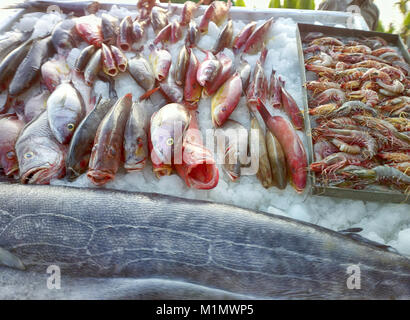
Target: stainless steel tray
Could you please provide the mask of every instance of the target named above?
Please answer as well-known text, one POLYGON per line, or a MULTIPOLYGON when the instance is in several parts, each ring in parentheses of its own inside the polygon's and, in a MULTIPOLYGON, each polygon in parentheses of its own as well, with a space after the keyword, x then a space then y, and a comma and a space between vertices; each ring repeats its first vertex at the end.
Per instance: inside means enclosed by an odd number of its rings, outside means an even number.
MULTIPOLYGON (((301 69, 302 83, 306 83, 306 76, 303 49, 301 39, 310 32, 320 32, 327 36, 348 37, 371 37, 378 36, 384 39, 391 45, 399 48, 400 52, 406 61, 410 64, 410 56, 404 44, 399 35, 376 32, 349 29, 298 23, 297 43, 298 47, 300 67, 301 69)), ((410 203, 410 197, 400 192, 396 192, 369 190, 358 190, 348 189, 330 186, 323 186, 318 184, 314 174, 310 175, 311 191, 313 195, 317 195, 373 201, 391 202, 400 203, 410 203)), ((308 155, 309 165, 313 160, 313 144, 311 134, 311 122, 309 113, 307 89, 303 87, 303 97, 305 121, 305 128, 308 145, 308 155)))
MULTIPOLYGON (((291 18, 297 22, 306 23, 319 23, 332 26, 337 25, 347 25, 350 20, 353 26, 358 29, 364 30, 368 30, 368 26, 362 16, 348 12, 324 11, 307 10, 285 9, 264 9, 240 7, 232 7, 230 13, 232 18, 247 21, 264 19, 272 17, 278 18, 282 17, 291 18)), ((94 1, 69 1, 59 0, 55 1, 47 0, 29 0, 27 1, 16 1, 15 3, 20 6, 24 3, 25 9, 30 7, 40 11, 46 11, 47 7, 51 5, 58 5, 63 12, 68 13, 71 11, 80 11, 94 1)), ((100 0, 101 8, 108 9, 115 5, 131 9, 136 9, 136 0, 122 0, 118 2, 106 0, 100 0)), ((179 14, 183 8, 183 4, 172 4, 176 9, 176 13, 179 14)), ((196 15, 202 14, 207 6, 200 6, 196 15)), ((159 6, 168 7, 168 3, 160 3, 159 6)), ((7 6, 0 2, 0 8, 7 6)))

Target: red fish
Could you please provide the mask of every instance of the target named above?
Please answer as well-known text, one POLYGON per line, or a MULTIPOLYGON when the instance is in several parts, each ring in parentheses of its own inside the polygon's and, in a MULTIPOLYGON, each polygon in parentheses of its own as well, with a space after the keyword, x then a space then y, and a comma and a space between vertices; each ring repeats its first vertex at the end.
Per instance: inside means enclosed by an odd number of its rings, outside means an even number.
POLYGON ((242 81, 238 72, 236 72, 233 76, 226 81, 219 89, 212 99, 212 121, 215 126, 222 126, 237 106, 239 102, 240 98, 242 94, 242 81))
POLYGON ((220 62, 222 66, 222 68, 219 74, 215 79, 213 83, 211 83, 207 86, 204 87, 205 91, 205 93, 209 96, 213 95, 221 86, 232 74, 233 70, 232 65, 233 67, 233 63, 231 59, 226 55, 222 52, 221 52, 216 55, 216 57, 220 62))
POLYGON ((238 53, 242 48, 245 44, 248 39, 253 32, 256 26, 256 22, 252 21, 243 28, 234 39, 233 44, 233 49, 235 53, 238 53))
POLYGON ((304 127, 304 120, 303 115, 297 104, 293 98, 286 90, 284 86, 285 82, 280 79, 279 80, 281 84, 281 91, 282 105, 284 110, 291 120, 292 123, 297 130, 302 130, 304 127))
POLYGON ((11 175, 15 174, 18 170, 18 160, 16 155, 15 144, 19 135, 21 131, 24 126, 24 122, 20 120, 14 115, 5 115, 0 117, 0 167, 3 168, 5 175, 11 175))
POLYGON ((262 46, 263 46, 270 28, 273 22, 273 18, 270 18, 270 19, 255 29, 254 31, 247 40, 244 46, 244 53, 253 54, 261 50, 262 46))
POLYGON ((187 68, 184 89, 184 100, 190 103, 198 102, 201 96, 202 88, 197 80, 197 73, 199 65, 198 59, 196 57, 192 49, 189 49, 190 53, 189 63, 187 68))
POLYGON ((204 147, 202 140, 201 133, 199 130, 195 111, 191 111, 191 120, 187 131, 184 137, 182 148, 183 148, 183 155, 182 164, 176 164, 175 167, 177 173, 185 182, 188 187, 209 190, 217 186, 219 179, 219 172, 212 154, 211 151, 204 147))
POLYGON ((229 10, 232 5, 231 0, 228 0, 228 2, 220 1, 215 1, 210 4, 207 8, 203 16, 199 26, 199 29, 201 33, 206 33, 208 30, 208 26, 210 21, 213 21, 216 25, 220 26, 227 17, 229 10))
POLYGON ((99 125, 94 142, 94 146, 92 150, 87 177, 92 183, 98 186, 104 185, 115 178, 115 175, 124 159, 123 148, 124 136, 126 124, 128 120, 132 104, 132 94, 127 94, 116 102, 116 103, 107 114, 99 125))
POLYGON ((103 41, 102 24, 102 20, 94 15, 88 15, 78 18, 76 21, 76 25, 75 25, 77 33, 88 43, 100 48, 103 41))
POLYGON ((285 155, 293 186, 297 192, 301 193, 305 189, 307 181, 307 163, 306 152, 302 142, 290 122, 279 116, 271 116, 262 101, 258 98, 257 108, 263 119, 267 127, 278 140, 285 154, 285 155))

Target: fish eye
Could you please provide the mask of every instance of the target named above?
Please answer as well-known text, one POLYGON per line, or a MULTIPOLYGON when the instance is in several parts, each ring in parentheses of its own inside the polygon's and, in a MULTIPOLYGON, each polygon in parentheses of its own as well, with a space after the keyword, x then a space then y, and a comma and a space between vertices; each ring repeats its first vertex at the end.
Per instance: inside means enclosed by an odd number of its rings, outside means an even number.
POLYGON ((67 129, 70 131, 73 131, 75 127, 76 126, 72 123, 70 123, 67 125, 67 129))
POLYGON ((170 146, 174 144, 174 139, 172 138, 168 138, 166 142, 168 146, 169 145, 170 146))
POLYGON ((6 155, 7 159, 12 160, 15 158, 15 153, 13 151, 9 151, 6 155))
POLYGON ((28 152, 24 154, 24 158, 27 159, 31 159, 34 155, 34 153, 32 152, 28 152))

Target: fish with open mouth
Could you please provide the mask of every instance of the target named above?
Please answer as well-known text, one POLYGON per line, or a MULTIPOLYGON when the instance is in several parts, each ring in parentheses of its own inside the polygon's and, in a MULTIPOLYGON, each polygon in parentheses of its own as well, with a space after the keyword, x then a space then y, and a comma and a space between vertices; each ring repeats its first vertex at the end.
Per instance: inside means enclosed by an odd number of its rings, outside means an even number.
POLYGON ((153 72, 155 76, 155 77, 158 81, 162 81, 166 78, 167 78, 172 61, 172 59, 171 55, 167 50, 155 48, 153 45, 150 45, 150 49, 151 51, 149 55, 149 60, 151 64, 153 72))
POLYGON ((124 168, 129 172, 142 170, 145 166, 149 156, 148 151, 148 142, 147 133, 149 120, 146 111, 141 103, 134 102, 132 106, 130 115, 126 125, 124 136, 124 149, 125 161, 124 168))
POLYGON ((219 171, 213 156, 212 152, 203 145, 202 137, 199 128, 196 113, 196 111, 192 110, 190 112, 191 117, 189 125, 182 142, 182 164, 175 164, 175 169, 177 173, 184 181, 188 187, 203 190, 207 190, 215 188, 217 186, 219 179, 219 171))
POLYGON ((132 94, 128 94, 118 100, 103 119, 98 128, 96 134, 89 163, 89 168, 87 172, 87 176, 90 181, 97 186, 101 186, 114 179, 117 172, 124 158, 123 149, 125 126, 128 120, 132 104, 132 94))
POLYGON ((79 176, 87 171, 92 149, 94 144, 94 140, 98 128, 105 116, 114 104, 114 100, 110 99, 101 99, 94 108, 83 120, 79 125, 72 138, 69 147, 66 162, 66 176, 71 182, 79 176))
POLYGON ((15 144, 20 133, 24 126, 24 122, 20 120, 14 115, 4 115, 0 117, 0 167, 3 168, 5 175, 9 176, 15 174, 18 170, 18 162, 15 149, 15 144))
POLYGON ((25 126, 16 142, 15 146, 20 172, 20 179, 23 184, 49 184, 51 179, 58 178, 62 178, 65 174, 65 165, 66 147, 62 145, 55 139, 48 122, 48 111, 46 110, 35 119, 25 126))
POLYGON ((56 88, 56 90, 52 93, 47 101, 47 107, 49 123, 51 129, 57 141, 62 144, 66 144, 69 143, 78 125, 85 115, 85 107, 82 99, 77 90, 69 83, 63 83, 56 88))

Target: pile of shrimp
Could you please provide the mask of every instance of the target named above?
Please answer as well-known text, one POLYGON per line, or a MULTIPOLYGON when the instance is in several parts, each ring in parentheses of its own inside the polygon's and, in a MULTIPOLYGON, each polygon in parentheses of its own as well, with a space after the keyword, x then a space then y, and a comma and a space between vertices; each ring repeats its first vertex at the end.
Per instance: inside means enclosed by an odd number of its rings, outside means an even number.
POLYGON ((410 66, 399 53, 380 37, 344 41, 334 37, 327 37, 320 33, 308 33, 303 40, 304 55, 308 81, 304 84, 308 91, 309 111, 311 117, 314 160, 309 169, 316 175, 319 184, 356 189, 373 188, 380 185, 406 193, 410 193, 410 66))

